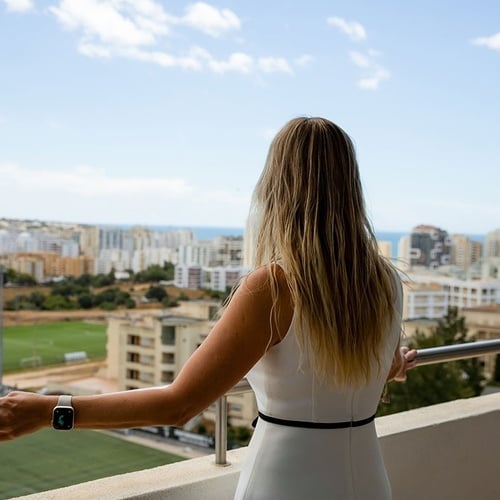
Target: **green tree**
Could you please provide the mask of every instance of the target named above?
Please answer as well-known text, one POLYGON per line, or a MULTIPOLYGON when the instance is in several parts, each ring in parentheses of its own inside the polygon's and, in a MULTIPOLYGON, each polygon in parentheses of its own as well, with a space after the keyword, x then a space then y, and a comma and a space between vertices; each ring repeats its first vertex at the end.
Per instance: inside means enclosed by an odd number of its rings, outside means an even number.
POLYGON ((29 274, 25 273, 17 273, 14 269, 10 268, 3 268, 4 270, 3 272, 4 276, 3 283, 10 283, 22 286, 32 286, 38 284, 35 278, 29 274))
MULTIPOLYGON (((418 367, 408 372, 406 383, 391 382, 388 387, 389 403, 381 403, 377 412, 379 416, 458 399, 481 395, 484 380, 482 363, 476 358, 435 364, 418 367)), ((459 316, 457 308, 449 308, 445 317, 438 321, 438 325, 428 334, 418 331, 409 343, 409 347, 418 349, 462 343, 475 340, 467 336, 467 331, 464 318, 459 316)))
POLYGON ((150 286, 148 290, 146 291, 145 296, 147 299, 154 300, 160 302, 161 302, 166 298, 169 296, 163 286, 150 286))
POLYGON ((93 298, 91 294, 87 293, 83 293, 83 294, 78 295, 77 302, 78 300, 78 304, 81 309, 91 309, 93 306, 93 298))
POLYGON ((25 273, 18 273, 16 283, 19 285, 29 286, 33 286, 37 284, 37 282, 35 278, 29 274, 25 273))
POLYGON ((76 304, 66 297, 61 295, 50 295, 45 298, 43 305, 43 309, 48 310, 68 310, 77 308, 76 304))
POLYGON ((136 307, 136 302, 130 297, 125 301, 124 306, 128 309, 132 309, 136 307))
POLYGON ((12 299, 5 303, 5 310, 13 311, 26 310, 35 310, 39 309, 30 299, 28 296, 21 295, 17 295, 12 299))
POLYGON ((92 281, 92 285, 97 288, 99 288, 107 286, 114 284, 114 273, 113 271, 113 275, 107 274, 99 274, 95 276, 93 276, 92 281))
POLYGON ((29 297, 29 301, 34 305, 36 309, 42 309, 45 298, 45 295, 38 291, 35 291, 31 293, 29 297))
POLYGON ((75 279, 75 284, 79 285, 80 286, 87 287, 87 288, 92 284, 93 280, 93 276, 87 273, 86 273, 81 275, 75 279))
POLYGON ((174 280, 175 272, 175 266, 172 262, 164 261, 163 268, 166 273, 166 281, 170 281, 174 280))
POLYGON ((59 295, 68 298, 75 295, 75 283, 71 280, 66 279, 58 282, 53 282, 51 286, 51 295, 59 295))
POLYGON ((135 274, 134 279, 135 282, 140 283, 156 282, 168 280, 169 276, 169 271, 165 270, 165 269, 158 265, 151 265, 144 271, 139 272, 135 274))

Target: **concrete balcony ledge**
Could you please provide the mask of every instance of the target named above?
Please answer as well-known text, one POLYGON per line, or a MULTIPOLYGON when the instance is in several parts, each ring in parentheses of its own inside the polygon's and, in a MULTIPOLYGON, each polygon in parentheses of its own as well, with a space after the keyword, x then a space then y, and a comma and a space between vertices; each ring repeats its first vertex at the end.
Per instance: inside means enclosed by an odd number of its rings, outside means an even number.
MULTIPOLYGON (((500 460, 500 393, 470 399, 460 400, 383 417, 376 419, 376 426, 392 486, 394 500, 468 500, 475 497, 484 500, 497 500, 500 496, 500 479, 498 475, 500 460)), ((196 499, 213 500, 232 499, 246 448, 228 451, 229 466, 216 466, 212 455, 156 468, 102 479, 47 492, 20 497, 24 499, 52 499, 56 500, 97 498, 108 499, 149 499, 190 500, 196 499)))

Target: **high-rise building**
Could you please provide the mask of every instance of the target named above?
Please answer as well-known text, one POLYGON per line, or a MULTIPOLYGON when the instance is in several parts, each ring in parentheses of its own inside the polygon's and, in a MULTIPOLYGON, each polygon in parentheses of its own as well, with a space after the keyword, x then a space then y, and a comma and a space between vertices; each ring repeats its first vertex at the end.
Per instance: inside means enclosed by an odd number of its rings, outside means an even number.
POLYGON ((460 234, 453 234, 450 238, 451 242, 450 263, 455 265, 464 271, 472 264, 480 259, 482 250, 482 246, 480 242, 473 241, 467 236, 460 234))
POLYGON ((420 225, 413 228, 410 238, 410 266, 422 266, 430 268, 436 268, 443 265, 448 265, 450 262, 450 256, 451 242, 446 231, 436 227, 428 225, 420 225))
POLYGON ((378 248, 380 254, 388 259, 392 258, 392 245, 390 241, 377 241, 378 248))
POLYGON ((410 235, 406 235, 401 237, 398 243, 397 257, 397 261, 398 267, 405 269, 409 266, 410 260, 410 250, 411 242, 410 235))
POLYGON ((497 229, 488 233, 487 233, 485 241, 484 252, 484 257, 500 257, 500 229, 497 229))
POLYGON ((238 266, 242 265, 243 259, 243 237, 239 236, 221 236, 213 239, 212 243, 214 252, 213 252, 211 260, 209 264, 211 267, 224 266, 238 266))

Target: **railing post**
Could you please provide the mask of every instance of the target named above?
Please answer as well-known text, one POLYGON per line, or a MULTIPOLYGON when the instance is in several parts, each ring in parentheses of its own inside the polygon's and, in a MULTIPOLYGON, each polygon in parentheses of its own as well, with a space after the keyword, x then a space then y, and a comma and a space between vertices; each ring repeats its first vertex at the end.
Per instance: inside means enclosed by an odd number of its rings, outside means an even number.
POLYGON ((215 459, 216 465, 227 465, 226 457, 227 451, 227 397, 224 395, 217 400, 216 405, 215 439, 215 459))

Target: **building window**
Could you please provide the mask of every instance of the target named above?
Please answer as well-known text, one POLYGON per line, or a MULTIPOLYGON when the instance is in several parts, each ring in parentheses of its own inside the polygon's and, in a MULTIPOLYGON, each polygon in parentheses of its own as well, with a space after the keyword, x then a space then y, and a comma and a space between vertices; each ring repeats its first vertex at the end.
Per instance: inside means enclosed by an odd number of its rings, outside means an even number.
POLYGON ((175 354, 173 353, 162 353, 162 363, 171 364, 175 363, 175 354))
POLYGON ((134 352, 127 352, 127 361, 129 362, 133 362, 138 363, 140 358, 139 359, 139 354, 134 352))
POLYGON ((128 369, 127 370, 127 374, 126 378, 132 380, 138 380, 140 374, 138 370, 128 369))
POLYGON ((163 383, 169 383, 173 382, 174 378, 174 372, 172 371, 162 371, 162 377, 161 379, 163 383))
POLYGON ((176 326, 162 326, 162 344, 165 345, 175 345, 176 336, 175 327, 176 326))
POLYGON ((137 335, 128 335, 127 342, 128 345, 139 345, 140 343, 140 337, 137 335))

